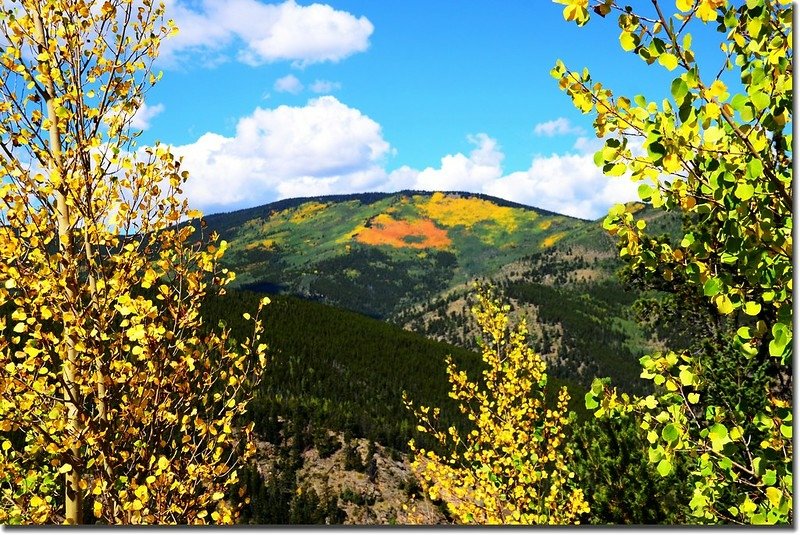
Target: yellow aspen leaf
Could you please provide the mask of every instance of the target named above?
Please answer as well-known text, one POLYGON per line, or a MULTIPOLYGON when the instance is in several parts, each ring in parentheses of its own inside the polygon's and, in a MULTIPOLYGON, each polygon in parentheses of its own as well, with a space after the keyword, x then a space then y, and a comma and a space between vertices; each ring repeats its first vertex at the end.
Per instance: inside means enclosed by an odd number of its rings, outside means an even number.
POLYGON ((626 51, 630 51, 634 50, 637 44, 636 40, 633 33, 627 31, 623 31, 620 35, 619 39, 622 48, 626 51))
POLYGON ((681 161, 679 157, 674 153, 670 153, 665 155, 663 159, 663 165, 665 170, 671 173, 675 173, 682 169, 681 161))
POLYGON ((712 99, 716 98, 721 101, 726 100, 728 95, 728 92, 726 84, 720 80, 715 80, 711 85, 707 91, 708 97, 712 99))
POLYGON ((674 54, 666 52, 660 55, 658 60, 660 64, 670 71, 674 70, 678 65, 678 58, 674 54))

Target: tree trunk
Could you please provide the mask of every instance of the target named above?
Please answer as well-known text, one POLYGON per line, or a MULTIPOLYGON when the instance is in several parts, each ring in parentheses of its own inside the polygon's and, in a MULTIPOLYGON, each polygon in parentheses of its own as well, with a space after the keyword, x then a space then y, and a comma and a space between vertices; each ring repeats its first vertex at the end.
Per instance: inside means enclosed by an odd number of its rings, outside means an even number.
MULTIPOLYGON (((59 250, 61 254, 62 269, 74 269, 73 248, 69 207, 65 199, 64 170, 60 135, 54 101, 56 96, 53 82, 49 75, 49 61, 40 61, 40 70, 46 77, 45 83, 47 116, 50 121, 49 134, 50 148, 50 173, 62 181, 55 191, 57 211, 56 215, 59 239, 59 250)), ((64 396, 67 413, 67 428, 71 436, 76 439, 80 434, 79 401, 79 391, 75 376, 77 369, 77 355, 75 349, 75 342, 70 333, 70 326, 64 321, 64 345, 66 349, 66 358, 63 363, 64 396)), ((81 457, 79 445, 75 444, 71 447, 69 457, 71 468, 65 475, 65 523, 76 525, 83 523, 82 491, 80 487, 81 474, 77 462, 81 457)), ((39 13, 33 10, 36 36, 41 52, 48 49, 42 21, 39 13)), ((76 296, 74 289, 75 279, 70 276, 65 289, 68 303, 73 303, 76 296)))

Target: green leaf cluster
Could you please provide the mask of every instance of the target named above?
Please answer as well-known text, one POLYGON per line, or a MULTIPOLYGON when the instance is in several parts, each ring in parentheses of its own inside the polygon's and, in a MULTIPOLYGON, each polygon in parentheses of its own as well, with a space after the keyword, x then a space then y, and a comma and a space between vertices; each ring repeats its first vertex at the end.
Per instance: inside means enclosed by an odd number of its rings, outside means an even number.
POLYGON ((594 160, 611 176, 626 174, 639 184, 640 199, 656 208, 684 214, 684 235, 678 242, 650 235, 645 221, 621 204, 611 209, 603 227, 617 237, 620 255, 642 283, 667 289, 713 320, 697 326, 710 328, 705 345, 677 344, 671 350, 641 358, 642 377, 654 382, 654 395, 630 398, 598 380, 586 397, 586 404, 600 417, 638 412, 649 447, 649 461, 660 475, 670 476, 678 463, 686 463, 693 489, 688 505, 697 521, 768 524, 792 522, 791 362, 792 356, 792 200, 792 8, 787 1, 677 0, 675 14, 666 15, 661 2, 654 1, 652 12, 638 13, 609 1, 594 1, 595 12, 618 8, 621 48, 677 74, 670 85, 670 95, 660 103, 620 96, 592 80, 587 70, 577 74, 558 61, 552 73, 580 111, 594 114, 595 131, 606 143, 594 160), (696 58, 690 31, 702 24, 715 27, 725 59, 720 67, 710 69, 696 58), (642 141, 643 151, 633 150, 633 138, 642 141), (744 364, 734 370, 730 363, 744 364))

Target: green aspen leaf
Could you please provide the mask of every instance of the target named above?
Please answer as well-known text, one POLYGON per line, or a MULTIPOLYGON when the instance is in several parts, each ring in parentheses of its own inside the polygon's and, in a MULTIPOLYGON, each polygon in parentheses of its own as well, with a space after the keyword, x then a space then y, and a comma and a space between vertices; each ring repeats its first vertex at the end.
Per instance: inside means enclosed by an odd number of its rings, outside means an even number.
POLYGON ((780 429, 780 431, 783 436, 788 439, 792 439, 793 433, 792 427, 791 425, 781 424, 780 429))
POLYGON ((722 450, 725 444, 729 443, 730 441, 727 428, 723 425, 719 423, 715 423, 709 430, 708 438, 712 441, 711 445, 713 450, 718 452, 722 450))
POLYGON ((603 168, 603 173, 609 176, 620 176, 624 174, 627 170, 627 166, 623 163, 613 163, 615 164, 608 163, 603 168))
POLYGON ((749 200, 754 194, 754 189, 752 185, 748 183, 740 183, 736 188, 734 194, 737 198, 743 201, 749 200))
POLYGON ((741 94, 737 94, 731 99, 730 103, 734 110, 740 113, 749 101, 746 95, 741 94))
POLYGON ((762 482, 767 486, 771 486, 775 485, 777 478, 777 474, 775 470, 766 470, 762 478, 762 482))
POLYGON ((608 214, 610 216, 619 216, 625 213, 626 209, 624 204, 617 204, 613 206, 612 206, 608 214))
POLYGON ((705 283, 703 287, 704 295, 708 297, 712 297, 719 294, 722 288, 722 282, 718 277, 713 277, 708 279, 705 283))
POLYGON ((585 395, 585 405, 588 410, 591 410, 596 408, 600 405, 592 392, 587 392, 585 395))
POLYGON ((750 327, 746 326, 741 326, 737 331, 737 336, 743 339, 750 339, 753 337, 751 331, 750 327))
POLYGON ((664 53, 659 56, 659 63, 663 66, 670 71, 674 70, 678 65, 678 58, 674 54, 670 53, 664 53))
POLYGON ((648 448, 648 458, 650 463, 656 463, 664 458, 664 450, 662 446, 655 446, 648 448))
POLYGON ((647 439, 649 443, 654 444, 658 439, 658 435, 655 431, 651 430, 650 430, 647 435, 647 439))
POLYGON ((605 384, 603 380, 598 378, 594 378, 592 382, 591 387, 591 392, 596 395, 601 395, 604 389, 604 384, 605 384))
POLYGON ((680 370, 679 376, 680 382, 685 386, 690 386, 694 384, 695 377, 693 373, 687 369, 680 370))
POLYGON ((646 184, 640 184, 638 188, 638 194, 641 200, 645 200, 649 199, 652 195, 653 189, 650 185, 646 184))
POLYGON ((763 166, 762 162, 758 159, 751 159, 747 164, 747 177, 753 179, 761 178, 763 175, 763 166))
POLYGON ((687 95, 689 90, 688 86, 685 81, 681 78, 676 78, 671 85, 671 93, 676 102, 679 104, 682 102, 687 95))
POLYGON ((751 95, 751 100, 754 106, 757 111, 761 111, 770 106, 771 100, 768 94, 758 91, 751 95))
POLYGON ((657 470, 659 474, 663 477, 665 477, 671 473, 673 468, 672 464, 666 459, 662 459, 657 466, 657 470))
POLYGON ((762 30, 763 26, 761 20, 757 19, 751 19, 747 24, 747 30, 749 34, 753 39, 757 39, 762 30))
POLYGON ((646 108, 647 106, 647 101, 643 95, 639 94, 634 96, 634 103, 641 108, 646 108))
POLYGON ((769 346, 770 356, 781 356, 790 341, 790 337, 788 333, 788 330, 784 324, 780 323, 773 324, 773 326, 771 331, 774 339, 770 341, 769 346))
POLYGON ((679 432, 677 428, 674 424, 671 423, 663 428, 661 435, 663 440, 669 442, 673 442, 678 440, 679 436, 679 432))
POLYGON ((756 113, 755 106, 749 100, 739 111, 741 117, 744 122, 751 122, 755 117, 756 113))

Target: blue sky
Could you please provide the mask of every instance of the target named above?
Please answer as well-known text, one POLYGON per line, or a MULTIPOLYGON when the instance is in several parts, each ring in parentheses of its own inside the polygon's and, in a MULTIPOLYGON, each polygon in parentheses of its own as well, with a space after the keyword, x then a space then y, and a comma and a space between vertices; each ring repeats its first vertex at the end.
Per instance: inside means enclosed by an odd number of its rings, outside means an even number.
POLYGON ((597 18, 582 29, 562 20, 560 5, 543 0, 389 2, 370 0, 333 0, 324 4, 246 0, 169 0, 167 13, 179 26, 181 34, 165 43, 156 67, 164 71, 164 79, 146 95, 146 106, 135 119, 144 132, 140 143, 164 142, 174 146, 192 176, 185 190, 193 205, 211 213, 261 204, 286 197, 373 190, 452 189, 482 192, 580 217, 599 218, 615 202, 635 199, 635 186, 624 179, 604 178, 591 162, 598 143, 591 130, 591 118, 576 111, 548 73, 559 57, 571 68, 589 67, 594 77, 621 94, 641 93, 658 100, 667 95, 670 80, 678 74, 646 64, 619 49, 616 17, 597 18))

